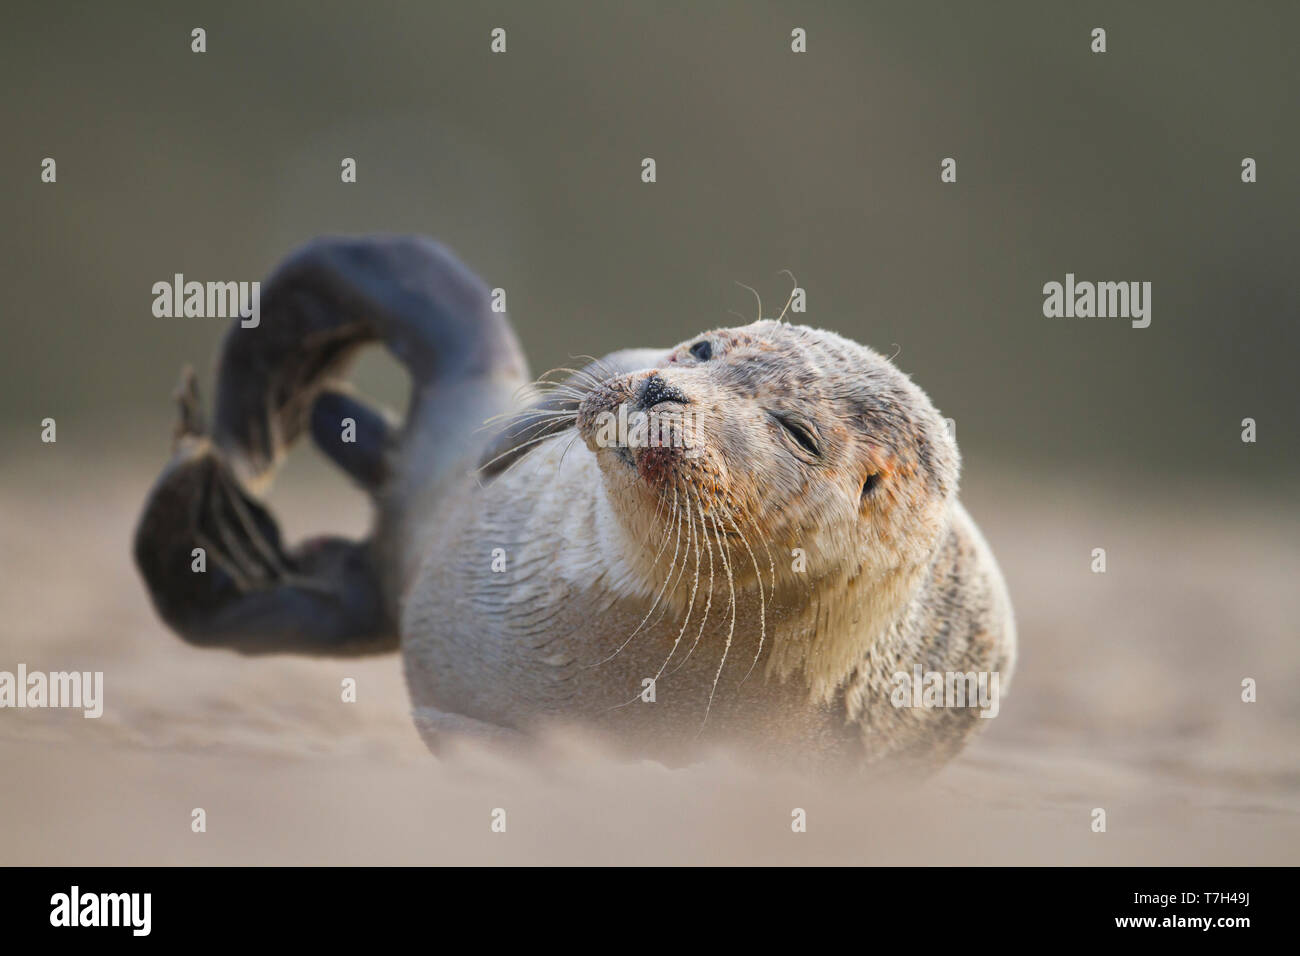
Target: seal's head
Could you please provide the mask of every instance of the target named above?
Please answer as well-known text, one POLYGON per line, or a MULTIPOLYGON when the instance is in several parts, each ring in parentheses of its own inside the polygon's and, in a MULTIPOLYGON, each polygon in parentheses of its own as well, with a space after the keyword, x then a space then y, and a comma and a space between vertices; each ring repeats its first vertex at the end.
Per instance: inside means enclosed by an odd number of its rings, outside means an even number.
POLYGON ((803 583, 830 574, 875 578, 927 564, 946 523, 947 509, 956 489, 960 458, 947 426, 925 394, 881 355, 834 333, 765 319, 746 326, 707 332, 677 346, 655 367, 608 379, 591 390, 578 409, 578 432, 598 458, 611 500, 634 539, 652 544, 662 538, 674 514, 691 516, 719 546, 736 547, 743 541, 769 547, 778 576, 803 575, 803 583), (797 548, 804 561, 781 560, 797 548))

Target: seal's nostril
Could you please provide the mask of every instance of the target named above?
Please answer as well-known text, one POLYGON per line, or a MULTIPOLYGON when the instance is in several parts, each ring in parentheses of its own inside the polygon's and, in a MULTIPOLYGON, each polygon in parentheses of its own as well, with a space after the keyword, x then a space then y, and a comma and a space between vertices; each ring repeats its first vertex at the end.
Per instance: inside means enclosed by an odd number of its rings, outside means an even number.
POLYGON ((689 400, 681 390, 667 382, 659 374, 653 374, 646 379, 639 392, 638 404, 641 409, 647 410, 661 403, 689 404, 689 400))

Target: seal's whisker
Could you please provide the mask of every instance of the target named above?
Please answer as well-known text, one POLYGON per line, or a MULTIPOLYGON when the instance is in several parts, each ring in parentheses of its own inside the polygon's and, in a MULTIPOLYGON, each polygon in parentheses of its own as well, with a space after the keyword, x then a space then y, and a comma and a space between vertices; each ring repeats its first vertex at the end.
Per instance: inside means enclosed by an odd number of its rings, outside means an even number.
POLYGON ((563 373, 572 378, 578 378, 589 381, 595 384, 601 384, 601 380, 597 378, 590 372, 583 368, 555 367, 544 372, 535 379, 535 384, 563 384, 568 380, 562 379, 556 383, 546 377, 558 373, 563 373))
MULTIPOLYGON (((675 592, 685 574, 686 564, 685 560, 678 571, 677 578, 673 583, 672 590, 675 592)), ((655 620, 651 626, 657 626, 667 613, 671 603, 665 603, 661 608, 655 620)), ((674 491, 676 495, 676 487, 674 491)))
POLYGON ((758 306, 758 315, 756 321, 762 321, 762 312, 761 297, 755 289, 743 283, 739 282, 739 280, 734 280, 736 284, 748 290, 755 295, 758 306))
POLYGON ((521 421, 536 418, 540 419, 575 418, 579 415, 577 408, 547 408, 535 406, 513 412, 500 414, 484 420, 483 424, 479 427, 480 431, 493 426, 503 425, 515 420, 521 421))
MULTIPOLYGON (((676 650, 689 624, 694 610, 696 594, 699 586, 700 570, 701 563, 692 510, 688 507, 684 510, 689 522, 689 534, 691 546, 695 559, 694 577, 692 587, 690 600, 679 632, 667 656, 652 679, 652 683, 656 683, 663 674, 676 650)), ((611 710, 627 706, 637 701, 641 697, 639 693, 630 700, 614 706, 611 710)))
MULTIPOLYGON (((534 437, 540 431, 544 429, 552 429, 547 433, 554 433, 565 430, 567 427, 556 430, 555 426, 563 422, 573 423, 576 419, 576 414, 572 415, 561 415, 540 417, 535 421, 520 426, 516 439, 522 439, 534 437)), ((519 447, 516 442, 515 448, 519 447)))
POLYGON ((540 430, 547 429, 551 433, 558 433, 568 430, 576 423, 577 413, 543 413, 535 412, 525 416, 519 416, 517 421, 505 425, 496 429, 498 434, 512 439, 513 443, 506 454, 518 449, 520 440, 536 436, 540 430))
MULTIPOLYGON (((673 527, 665 527, 662 542, 649 569, 650 573, 658 566, 659 560, 666 549, 668 540, 672 535, 673 527)), ((651 527, 658 526, 661 518, 665 515, 665 509, 666 499, 661 497, 658 505, 649 523, 651 527)), ((669 570, 671 574, 672 565, 670 562, 669 570)), ((675 510, 675 499, 674 506, 671 510, 675 510)))
POLYGON ((759 589, 760 603, 760 637, 758 647, 750 667, 741 681, 741 686, 747 680, 761 656, 765 640, 765 625, 766 621, 765 596, 761 574, 755 555, 747 539, 732 517, 728 514, 727 519, 731 524, 732 528, 740 538, 751 559, 754 569, 759 589))
MULTIPOLYGON (((552 434, 546 434, 515 445, 506 451, 496 456, 489 461, 479 465, 476 470, 481 471, 488 469, 491 465, 523 448, 556 436, 552 434)), ((508 473, 509 468, 505 469, 508 473)), ((511 467, 516 464, 512 463, 511 467)))
MULTIPOLYGON (((514 471, 526 462, 532 462, 534 477, 542 466, 542 457, 525 454, 521 454, 500 471, 496 476, 498 480, 514 471)), ((549 438, 559 438, 563 436, 564 432, 558 432, 541 435, 531 441, 516 445, 502 454, 508 455, 514 453, 526 445, 539 443, 549 438)))
MULTIPOLYGON (((535 395, 535 382, 529 382, 520 386, 513 392, 509 403, 511 407, 531 405, 535 395)), ((515 413, 511 411, 506 411, 485 420, 491 422, 497 419, 508 417, 515 413)))
POLYGON ((570 439, 557 462, 556 469, 557 475, 562 467, 564 460, 568 453, 581 436, 576 430, 570 439))
MULTIPOLYGON (((555 420, 536 423, 521 429, 519 435, 513 436, 516 440, 510 446, 493 458, 476 466, 472 473, 479 487, 483 488, 482 474, 498 461, 513 455, 517 456, 494 477, 498 480, 511 472, 525 460, 533 460, 540 468, 540 459, 528 454, 518 454, 524 449, 550 438, 559 438, 569 430, 569 426, 556 430, 548 430, 543 434, 523 440, 526 433, 534 432, 548 425, 555 425, 555 420)), ((557 465, 557 471, 562 463, 564 455, 580 435, 575 430, 557 465)))
POLYGON ((720 556, 727 574, 730 595, 729 606, 731 613, 730 627, 725 642, 718 669, 714 677, 705 713, 698 736, 702 734, 707 722, 719 678, 724 666, 734 634, 736 617, 736 607, 734 581, 730 564, 722 540, 721 532, 715 516, 710 515, 713 526, 714 533, 718 541, 720 556))
POLYGON ((587 360, 588 364, 586 371, 588 375, 594 379, 597 384, 603 384, 603 381, 615 377, 618 373, 616 370, 611 368, 602 360, 589 355, 571 355, 570 358, 587 360), (604 374, 604 379, 602 379, 592 374, 591 369, 604 374))
POLYGON ((580 382, 598 381, 583 370, 566 367, 557 367, 548 370, 535 378, 530 385, 535 388, 544 388, 548 389, 565 386, 576 387, 580 382))
POLYGON ((535 392, 544 394, 565 393, 582 398, 603 384, 603 381, 585 370, 561 369, 554 369, 554 373, 567 373, 568 377, 559 379, 549 379, 541 378, 534 382, 533 388, 535 392))
POLYGON ((698 548, 698 544, 695 540, 695 528, 693 516, 689 508, 685 511, 690 521, 689 525, 692 548, 695 558, 694 576, 689 604, 680 629, 667 656, 656 673, 653 679, 656 684, 674 655, 689 624, 693 610, 699 583, 700 560, 698 548))
MULTIPOLYGON (((678 513, 676 525, 677 533, 674 546, 674 553, 668 567, 668 571, 652 605, 634 631, 610 654, 605 658, 587 666, 594 667, 608 662, 616 657, 642 629, 659 604, 672 579, 672 573, 675 568, 680 542, 682 524, 680 512, 678 513)), ((666 548, 668 534, 665 534, 664 548, 666 548)), ((676 498, 676 490, 674 490, 674 509, 676 498)))
POLYGON ((787 269, 781 269, 778 274, 783 273, 789 275, 794 286, 792 290, 785 306, 776 321, 781 322, 793 301, 795 295, 795 291, 798 287, 797 279, 791 270, 787 269))
POLYGON ((494 415, 483 420, 477 430, 480 431, 491 428, 502 430, 516 420, 526 420, 538 417, 551 416, 566 416, 577 417, 580 404, 587 394, 583 392, 563 393, 557 391, 543 394, 540 399, 534 394, 525 399, 517 399, 515 403, 524 402, 522 406, 494 415))
MULTIPOLYGON (((641 693, 639 690, 632 698, 610 707, 607 712, 619 709, 635 703, 641 698, 641 693)), ((689 526, 689 537, 694 538, 694 524, 692 519, 689 526)), ((689 618, 693 604, 693 597, 692 602, 688 607, 687 612, 687 620, 689 618)), ((682 512, 678 510, 677 517, 679 522, 678 526, 680 529, 680 523, 682 519, 682 512)), ((659 671, 655 676, 654 680, 657 681, 663 669, 662 666, 659 671)), ((688 519, 692 516, 689 509, 685 509, 685 514, 688 519)), ((697 577, 698 575, 698 554, 697 556, 697 577)), ((670 566, 669 572, 671 576, 672 569, 670 566)), ((624 647, 628 643, 625 640, 624 647)), ((684 559, 683 568, 686 562, 684 559)), ((613 655, 612 656, 606 660, 612 659, 613 655)), ((645 623, 643 618, 642 624, 645 623)))
POLYGON ((531 394, 536 397, 564 396, 576 402, 580 402, 602 383, 596 382, 586 382, 570 380, 561 382, 546 382, 536 384, 531 394))
MULTIPOLYGON (((535 468, 537 460, 527 455, 521 455, 505 466, 505 467, 493 477, 500 478, 510 474, 525 461, 533 461, 535 468)), ((474 471, 476 479, 479 488, 483 488, 487 486, 483 480, 482 475, 478 467, 474 471)), ((504 454, 510 454, 513 452, 509 451, 504 454)))
POLYGON ((498 416, 498 420, 533 413, 552 411, 577 411, 582 402, 591 394, 591 390, 567 385, 558 385, 532 391, 518 411, 514 411, 498 416))
MULTIPOLYGON (((667 499, 661 496, 659 502, 653 515, 650 520, 649 525, 652 527, 658 526, 661 518, 665 515, 665 506, 667 499)), ((655 559, 650 568, 651 572, 657 566, 659 557, 666 546, 667 537, 671 533, 671 529, 665 528, 664 540, 665 542, 657 553, 655 559)), ((674 497, 673 508, 667 509, 671 511, 675 508, 675 495, 674 497)))
MULTIPOLYGON (((525 406, 525 412, 531 409, 536 398, 540 395, 549 395, 563 390, 578 400, 586 397, 587 391, 566 380, 554 381, 539 378, 518 387, 512 394, 511 404, 525 406)), ((517 412, 507 411, 487 419, 491 421, 509 417, 517 412)))
MULTIPOLYGON (((575 403, 579 402, 591 392, 592 388, 582 383, 566 380, 557 382, 534 382, 520 390, 512 400, 512 408, 521 408, 526 411, 537 408, 538 399, 545 400, 558 396, 572 399, 575 403)), ((502 417, 508 416, 512 412, 507 410, 502 417)))
POLYGON ((698 644, 701 638, 710 613, 713 593, 714 577, 714 567, 712 547, 706 534, 705 519, 698 493, 692 492, 695 502, 697 512, 701 520, 701 535, 704 539, 706 552, 709 558, 709 580, 706 595, 706 604, 695 639, 683 660, 670 673, 669 677, 684 666, 698 644))
POLYGON ((769 585, 771 593, 775 594, 776 590, 775 571, 775 562, 769 544, 768 537, 763 531, 752 512, 746 515, 750 527, 754 530, 768 557, 769 561, 770 584, 769 585))

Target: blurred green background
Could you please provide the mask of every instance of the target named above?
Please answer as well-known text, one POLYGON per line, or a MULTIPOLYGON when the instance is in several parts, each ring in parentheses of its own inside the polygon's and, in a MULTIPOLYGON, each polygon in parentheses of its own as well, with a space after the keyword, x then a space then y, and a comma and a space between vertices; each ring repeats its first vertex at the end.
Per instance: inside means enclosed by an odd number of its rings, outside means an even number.
MULTIPOLYGON (((259 280, 295 245, 320 233, 423 232, 444 240, 493 286, 502 286, 535 372, 621 347, 666 345, 756 311, 737 279, 760 289, 768 315, 781 310, 791 269, 808 292, 806 322, 835 329, 896 358, 956 422, 967 462, 1082 475, 1242 478, 1241 492, 1293 487, 1296 466, 1300 119, 1300 3, 1194 3, 486 3, 10 3, 0 48, 4 90, 1 421, 7 456, 34 454, 43 416, 58 418, 60 443, 88 437, 165 456, 177 368, 192 360, 208 384, 223 320, 153 318, 151 284, 180 272, 197 280, 259 280), (1141 331, 1118 319, 1044 319, 1041 286, 1070 272, 1082 279, 1153 282, 1153 324, 1141 331), (1090 53, 1090 29, 1108 29, 1108 53, 1090 53), (957 158, 958 183, 939 182, 941 158, 957 158), (508 53, 489 53, 489 31, 507 29, 508 53), (340 183, 341 158, 357 158, 358 183, 340 183), (1242 157, 1257 159, 1259 183, 1240 182, 1242 157), (1259 444, 1243 445, 1239 422, 1258 420, 1259 444), (57 159, 57 185, 39 182, 44 156, 57 159), (790 52, 791 28, 807 29, 808 53, 790 52), (643 156, 657 159, 658 183, 639 181, 643 156), (190 29, 206 28, 208 52, 190 52, 190 29)), ((403 387, 391 364, 371 356, 360 369, 363 388, 397 404, 403 387)))

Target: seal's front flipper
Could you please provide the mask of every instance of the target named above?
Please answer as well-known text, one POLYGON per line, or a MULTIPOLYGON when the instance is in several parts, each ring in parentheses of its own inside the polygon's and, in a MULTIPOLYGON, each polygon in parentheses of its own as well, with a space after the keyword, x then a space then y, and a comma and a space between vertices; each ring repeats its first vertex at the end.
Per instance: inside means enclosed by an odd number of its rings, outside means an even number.
POLYGON ((150 493, 135 535, 134 555, 159 615, 183 637, 194 644, 229 647, 248 653, 297 652, 323 654, 375 653, 397 648, 396 626, 386 619, 377 578, 367 546, 340 538, 319 538, 291 551, 284 547, 277 524, 269 512, 246 492, 220 451, 205 434, 192 371, 186 370, 178 396, 182 413, 173 456, 150 493))
POLYGON ((443 755, 449 747, 457 743, 480 742, 496 748, 523 749, 530 739, 520 731, 427 706, 415 706, 412 712, 415 724, 427 747, 436 755, 443 755))

